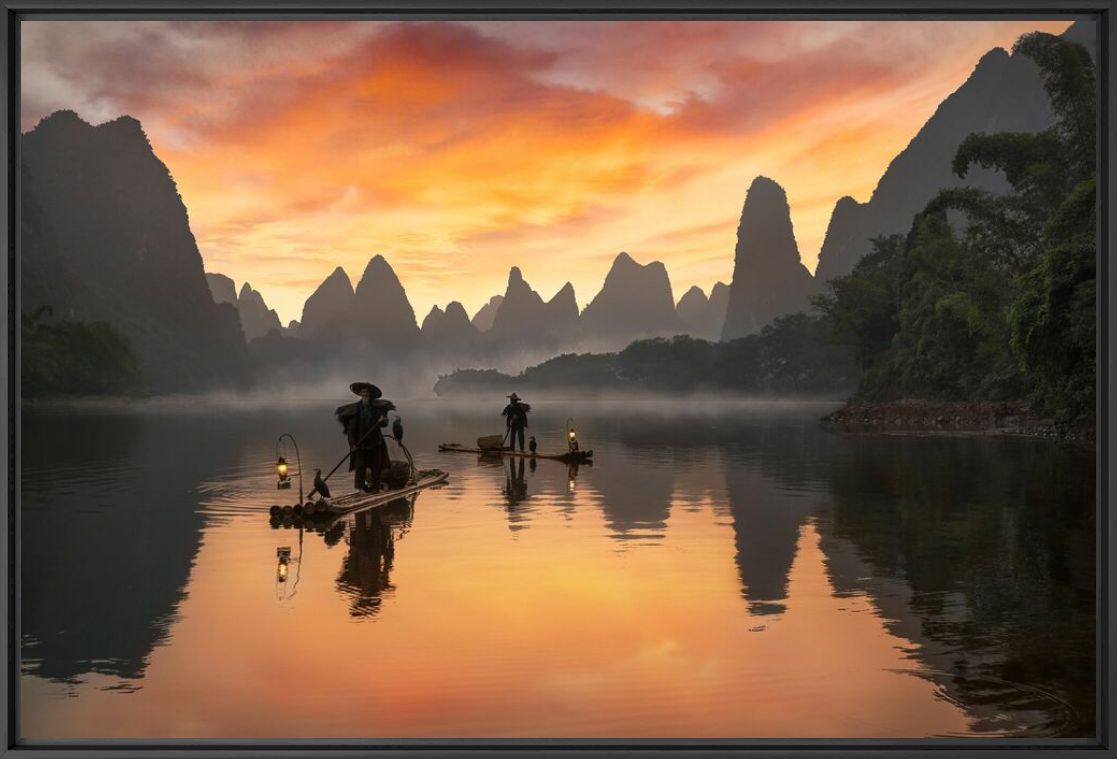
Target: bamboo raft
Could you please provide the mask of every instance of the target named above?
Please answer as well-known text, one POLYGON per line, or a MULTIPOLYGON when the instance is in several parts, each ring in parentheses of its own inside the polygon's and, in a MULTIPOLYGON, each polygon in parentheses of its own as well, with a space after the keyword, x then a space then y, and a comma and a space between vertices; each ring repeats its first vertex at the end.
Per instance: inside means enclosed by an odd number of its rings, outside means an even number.
POLYGON ((322 499, 316 503, 316 512, 320 510, 332 516, 341 516, 365 509, 376 507, 442 483, 448 479, 448 473, 441 470, 431 470, 421 474, 418 480, 401 488, 372 493, 357 491, 329 499, 322 499))
POLYGON ((573 451, 559 454, 539 453, 533 453, 529 451, 517 451, 507 447, 488 449, 468 447, 457 443, 444 443, 439 445, 439 452, 452 452, 482 454, 540 459, 557 460, 567 463, 592 464, 593 450, 573 451))

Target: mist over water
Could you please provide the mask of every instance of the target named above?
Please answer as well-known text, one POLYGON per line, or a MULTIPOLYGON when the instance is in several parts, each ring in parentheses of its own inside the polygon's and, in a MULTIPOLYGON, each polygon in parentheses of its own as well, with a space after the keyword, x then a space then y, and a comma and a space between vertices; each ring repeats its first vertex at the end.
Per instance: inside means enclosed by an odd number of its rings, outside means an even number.
MULTIPOLYGON (((683 393, 612 388, 594 391, 582 387, 534 389, 524 389, 523 383, 512 381, 505 387, 439 396, 425 386, 407 379, 393 382, 374 381, 386 398, 395 402, 402 413, 408 404, 441 409, 476 408, 478 403, 497 404, 513 390, 530 402, 570 404, 572 409, 586 407, 595 413, 637 408, 640 414, 717 414, 727 406, 739 410, 753 407, 763 410, 797 407, 804 409, 820 409, 819 417, 837 407, 845 398, 792 395, 748 394, 705 390, 683 393)), ((97 411, 127 414, 169 413, 174 414, 207 414, 234 410, 255 411, 335 407, 355 400, 347 386, 367 375, 351 373, 320 378, 297 384, 279 384, 247 390, 227 389, 185 394, 159 394, 146 397, 122 397, 106 396, 24 401, 24 408, 46 413, 69 409, 82 413, 97 411)))
MULTIPOLYGON (((411 399, 384 382, 385 396, 396 401, 417 467, 449 470, 447 485, 322 529, 272 528, 267 506, 295 500, 300 459, 307 490, 315 467, 328 470, 347 450, 332 408, 353 397, 331 378, 316 401, 312 384, 293 392, 25 408, 22 420, 21 525, 21 732, 27 738, 310 737, 765 737, 1088 736, 1094 734, 1094 468, 1092 451, 1049 441, 1010 437, 852 436, 823 432, 817 420, 837 404, 653 397, 577 403, 532 397, 530 428, 542 451, 560 451, 569 416, 595 464, 573 468, 556 461, 495 460, 437 451, 437 445, 501 432, 503 401, 411 399), (293 433, 299 445, 292 491, 275 488, 276 437, 293 433), (290 580, 276 582, 276 549, 292 548, 290 580)), ((343 466, 329 483, 342 493, 352 481, 343 466)))

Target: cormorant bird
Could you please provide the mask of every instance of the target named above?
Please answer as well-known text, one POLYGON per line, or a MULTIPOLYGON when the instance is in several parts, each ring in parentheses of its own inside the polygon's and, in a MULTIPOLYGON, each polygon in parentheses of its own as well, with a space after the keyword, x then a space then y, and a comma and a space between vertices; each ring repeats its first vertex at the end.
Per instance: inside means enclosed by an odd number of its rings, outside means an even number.
POLYGON ((529 449, 531 454, 535 454, 537 450, 537 445, 536 438, 532 435, 529 440, 529 449))
POLYGON ((395 415, 392 427, 392 432, 396 441, 402 445, 404 433, 401 417, 395 415))
POLYGON ((323 498, 330 498, 330 492, 328 486, 322 478, 320 469, 315 469, 314 488, 312 492, 318 492, 323 498))

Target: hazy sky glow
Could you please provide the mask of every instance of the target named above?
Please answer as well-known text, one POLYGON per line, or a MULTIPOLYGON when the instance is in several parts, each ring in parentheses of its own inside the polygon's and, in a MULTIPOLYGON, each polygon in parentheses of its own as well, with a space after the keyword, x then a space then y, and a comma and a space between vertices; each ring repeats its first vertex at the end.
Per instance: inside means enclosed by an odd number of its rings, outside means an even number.
POLYGON ((1062 33, 1070 21, 414 22, 252 22, 35 21, 22 23, 22 129, 27 130, 52 111, 70 108, 94 124, 128 113, 141 121, 156 151, 175 177, 207 269, 253 284, 286 323, 333 268, 341 264, 356 283, 371 255, 382 252, 401 277, 420 321, 432 305, 460 299, 471 314, 505 285, 509 266, 519 265, 530 284, 548 299, 569 279, 583 307, 597 291, 615 254, 626 249, 638 262, 664 261, 678 299, 689 286, 730 280, 737 220, 749 183, 762 173, 786 188, 802 259, 813 270, 833 204, 844 194, 866 201, 884 170, 944 98, 965 80, 982 54, 1034 29, 1062 33))

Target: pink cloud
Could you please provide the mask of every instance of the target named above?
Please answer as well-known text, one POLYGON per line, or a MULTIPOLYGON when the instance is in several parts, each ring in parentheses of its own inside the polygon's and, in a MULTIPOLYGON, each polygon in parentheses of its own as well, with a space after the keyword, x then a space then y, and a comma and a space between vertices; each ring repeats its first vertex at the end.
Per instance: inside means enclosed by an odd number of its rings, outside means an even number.
POLYGON ((95 123, 126 113, 138 118, 180 185, 203 256, 218 257, 226 273, 242 280, 265 260, 285 260, 285 271, 248 277, 290 319, 309 292, 296 292, 294 283, 312 281, 327 261, 359 272, 374 248, 385 252, 419 283, 413 297, 418 312, 440 301, 451 274, 464 299, 481 303, 525 255, 563 257, 532 284, 550 292, 572 277, 579 292, 595 293, 607 260, 619 250, 649 243, 671 271, 698 271, 727 280, 732 267, 732 227, 748 183, 756 173, 770 173, 788 189, 805 258, 816 250, 835 199, 868 189, 942 98, 963 81, 982 53, 1032 28, 1062 29, 1067 22, 989 21, 846 21, 394 22, 33 21, 22 24, 22 126, 27 129, 56 108, 72 108, 95 123))

